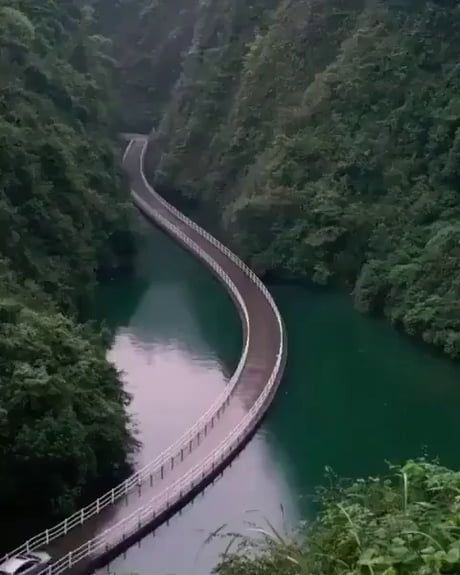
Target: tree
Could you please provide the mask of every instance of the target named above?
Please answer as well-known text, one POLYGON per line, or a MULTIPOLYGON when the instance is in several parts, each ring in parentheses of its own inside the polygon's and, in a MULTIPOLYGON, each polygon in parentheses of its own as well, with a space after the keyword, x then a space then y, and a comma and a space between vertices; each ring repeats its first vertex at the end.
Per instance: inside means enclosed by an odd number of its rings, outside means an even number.
POLYGON ((89 14, 75 1, 0 0, 0 269, 0 502, 3 509, 19 518, 39 514, 45 520, 51 515, 69 512, 98 487, 120 478, 127 470, 128 455, 134 446, 125 407, 128 400, 117 372, 106 360, 104 344, 97 328, 83 325, 98 280, 129 268, 134 247, 125 196, 116 165, 116 155, 113 145, 116 119, 110 83, 112 68, 105 41, 95 34, 89 14))

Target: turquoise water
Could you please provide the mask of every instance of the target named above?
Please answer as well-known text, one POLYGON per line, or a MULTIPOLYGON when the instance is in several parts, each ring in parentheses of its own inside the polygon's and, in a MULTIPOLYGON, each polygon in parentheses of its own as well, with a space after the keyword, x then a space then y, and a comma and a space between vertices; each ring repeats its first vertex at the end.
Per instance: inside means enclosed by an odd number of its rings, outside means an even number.
MULTIPOLYGON (((232 531, 251 533, 255 525, 266 525, 266 519, 288 533, 302 520, 311 517, 313 491, 323 481, 326 465, 342 476, 355 477, 386 471, 386 460, 396 462, 428 452, 450 466, 459 467, 457 414, 460 407, 460 368, 409 341, 382 321, 360 315, 353 310, 349 299, 339 294, 293 286, 270 286, 285 320, 289 339, 289 359, 285 376, 269 415, 253 440, 221 478, 178 515, 110 565, 110 573, 173 574, 209 573, 229 541, 222 535, 232 531)), ((140 462, 147 460, 174 439, 203 412, 225 384, 237 362, 241 344, 241 334, 238 316, 224 290, 198 262, 158 231, 141 222, 144 234, 135 278, 107 286, 101 294, 99 312, 115 331, 110 357, 125 374, 126 388, 133 393, 132 411, 137 420, 143 448, 139 456, 140 462)))

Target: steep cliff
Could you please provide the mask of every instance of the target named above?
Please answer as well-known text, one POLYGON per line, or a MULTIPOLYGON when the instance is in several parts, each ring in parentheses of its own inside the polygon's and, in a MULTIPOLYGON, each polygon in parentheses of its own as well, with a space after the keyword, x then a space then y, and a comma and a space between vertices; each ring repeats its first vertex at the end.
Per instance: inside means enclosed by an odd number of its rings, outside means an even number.
MULTIPOLYGON (((194 31, 199 0, 91 0, 100 32, 112 40, 115 63, 118 73, 117 82, 122 104, 120 110, 124 130, 145 132, 158 123, 171 91, 180 74, 182 61, 191 43, 194 31)), ((88 4, 88 0, 81 0, 83 4, 88 4)))
POLYGON ((211 0, 200 4, 192 40, 152 149, 158 157, 156 184, 165 194, 172 189, 199 200, 221 217, 221 223, 242 253, 260 271, 275 271, 278 275, 343 286, 352 293, 358 309, 385 314, 395 325, 456 357, 460 356, 460 162, 460 75, 459 71, 460 9, 455 1, 276 0, 268 1, 211 0))

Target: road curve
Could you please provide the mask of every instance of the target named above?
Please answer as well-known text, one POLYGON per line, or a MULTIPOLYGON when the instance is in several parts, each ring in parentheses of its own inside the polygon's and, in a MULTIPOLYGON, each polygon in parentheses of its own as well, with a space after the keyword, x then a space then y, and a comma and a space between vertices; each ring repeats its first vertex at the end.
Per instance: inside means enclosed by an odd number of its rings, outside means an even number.
POLYGON ((245 342, 240 363, 226 390, 189 432, 155 462, 126 482, 121 490, 117 487, 94 503, 56 527, 34 538, 21 547, 33 549, 45 546, 53 555, 53 562, 42 574, 57 575, 64 572, 83 572, 104 564, 146 533, 164 521, 183 506, 209 483, 231 460, 247 442, 269 406, 282 376, 287 352, 285 333, 280 315, 269 293, 257 277, 229 250, 161 198, 148 183, 143 171, 143 161, 148 143, 147 136, 133 136, 123 158, 124 168, 129 178, 133 202, 146 217, 161 227, 177 241, 206 264, 229 292, 239 312, 242 322, 245 342), (132 492, 128 506, 119 504, 119 495, 127 495, 132 492))
MULTIPOLYGON (((194 229, 190 225, 189 220, 176 210, 155 192, 148 183, 143 171, 143 158, 147 148, 148 141, 146 137, 139 136, 132 140, 124 158, 124 167, 129 178, 134 202, 145 215, 163 228, 196 256, 201 257, 194 247, 187 246, 175 231, 165 227, 165 220, 188 237, 227 273, 239 292, 247 309, 250 327, 249 345, 246 361, 237 386, 236 395, 244 400, 249 409, 265 386, 276 365, 278 354, 282 344, 283 330, 272 304, 264 295, 256 283, 242 268, 243 263, 230 252, 230 257, 203 235, 201 228, 194 229)), ((224 286, 229 287, 216 272, 216 277, 221 280, 224 286)), ((240 316, 243 312, 239 308, 240 316)))

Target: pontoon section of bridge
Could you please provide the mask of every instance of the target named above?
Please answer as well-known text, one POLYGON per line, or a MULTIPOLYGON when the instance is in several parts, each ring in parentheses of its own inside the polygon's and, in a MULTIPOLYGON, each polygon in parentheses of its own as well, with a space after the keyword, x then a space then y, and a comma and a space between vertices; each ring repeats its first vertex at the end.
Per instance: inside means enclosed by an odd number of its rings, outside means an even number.
POLYGON ((187 503, 222 471, 247 442, 268 409, 281 379, 287 354, 286 336, 282 319, 272 296, 256 274, 224 245, 170 204, 151 187, 144 173, 144 159, 148 144, 148 137, 133 135, 123 157, 123 164, 130 180, 132 200, 142 213, 202 261, 225 287, 235 303, 241 318, 244 337, 241 358, 233 375, 223 391, 209 408, 184 434, 157 457, 114 488, 56 525, 36 535, 6 555, 4 559, 20 553, 46 548, 52 555, 52 562, 38 575, 58 575, 67 571, 88 571, 107 562, 149 531, 159 525, 187 503), (130 506, 119 506, 129 497, 130 506), (118 505, 122 512, 113 513, 118 505))

